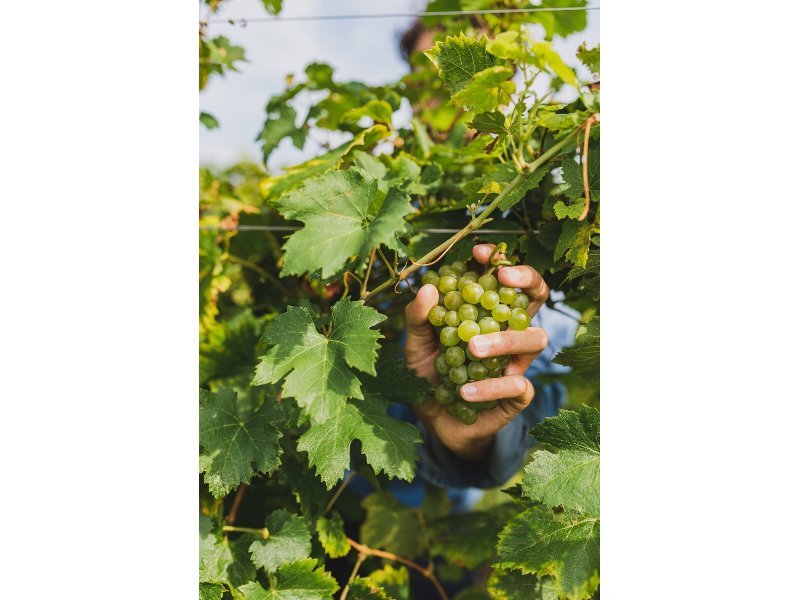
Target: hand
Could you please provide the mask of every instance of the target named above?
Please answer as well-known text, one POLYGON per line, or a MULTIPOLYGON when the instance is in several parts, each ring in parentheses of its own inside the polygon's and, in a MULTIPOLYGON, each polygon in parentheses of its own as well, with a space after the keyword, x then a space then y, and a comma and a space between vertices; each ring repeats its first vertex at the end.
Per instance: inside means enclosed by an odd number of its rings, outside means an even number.
MULTIPOLYGON (((446 447, 463 458, 477 459, 486 454, 497 432, 516 417, 532 401, 534 394, 533 386, 524 374, 528 367, 547 345, 547 336, 543 329, 530 327, 523 331, 508 330, 500 332, 475 336, 469 340, 469 349, 476 357, 507 356, 511 358, 501 377, 472 382, 461 387, 461 397, 468 402, 499 400, 495 409, 478 411, 476 423, 467 426, 457 418, 447 413, 444 407, 432 398, 414 409, 428 431, 436 436, 446 447)), ((438 303, 438 291, 434 285, 426 284, 420 290, 414 300, 405 309, 407 337, 405 350, 407 365, 433 385, 439 384, 439 377, 434 368, 434 360, 439 353, 439 343, 433 327, 427 320, 428 311, 438 303)), ((529 298, 528 311, 532 317, 549 297, 549 288, 540 274, 529 265, 500 267, 496 273, 500 284, 521 289, 529 298)), ((486 264, 493 249, 493 243, 473 246, 473 255, 479 263, 486 264)))

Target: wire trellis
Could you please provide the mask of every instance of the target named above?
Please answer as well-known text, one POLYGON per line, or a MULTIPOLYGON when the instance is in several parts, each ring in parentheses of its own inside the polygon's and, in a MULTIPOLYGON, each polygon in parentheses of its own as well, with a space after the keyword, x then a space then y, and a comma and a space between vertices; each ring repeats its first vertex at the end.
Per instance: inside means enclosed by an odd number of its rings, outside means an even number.
POLYGON ((441 11, 421 12, 415 11, 391 13, 379 13, 331 15, 297 15, 268 17, 203 19, 200 20, 201 25, 216 24, 225 24, 245 26, 250 23, 283 22, 368 19, 395 18, 408 18, 474 16, 494 14, 515 14, 524 13, 580 11, 599 10, 600 6, 591 6, 579 7, 538 7, 511 9, 491 9, 452 11, 441 11))
MULTIPOLYGON (((255 231, 278 232, 294 232, 304 228, 300 226, 282 225, 241 225, 234 227, 228 227, 209 225, 202 225, 198 228, 202 230, 225 231, 255 231)), ((507 229, 479 229, 474 232, 475 234, 479 233, 486 234, 514 234, 518 235, 528 233, 539 233, 539 230, 507 229)), ((451 234, 458 233, 462 229, 456 228, 428 228, 415 230, 418 233, 451 234)))

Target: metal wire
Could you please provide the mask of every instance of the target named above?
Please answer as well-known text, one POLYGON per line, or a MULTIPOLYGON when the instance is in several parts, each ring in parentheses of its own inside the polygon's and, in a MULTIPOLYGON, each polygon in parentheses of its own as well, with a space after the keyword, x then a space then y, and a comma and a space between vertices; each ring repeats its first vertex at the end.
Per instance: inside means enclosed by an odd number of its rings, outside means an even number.
MULTIPOLYGON (((241 225, 234 228, 226 228, 218 226, 209 225, 199 226, 200 230, 227 231, 262 231, 285 232, 293 232, 301 229, 303 227, 287 225, 283 226, 261 225, 241 225)), ((518 229, 481 229, 474 232, 485 234, 521 234, 528 233, 526 230, 518 229)), ((461 231, 461 229, 451 228, 431 228, 415 230, 419 233, 452 234, 461 231)), ((533 233, 539 233, 537 229, 530 232, 533 233)))
POLYGON ((512 9, 491 9, 456 11, 407 12, 403 13, 348 14, 342 15, 308 15, 286 16, 243 18, 214 19, 200 20, 201 24, 223 24, 240 25, 244 26, 250 23, 304 21, 346 20, 357 19, 402 18, 414 17, 418 18, 427 17, 467 16, 493 14, 506 14, 592 10, 599 10, 600 6, 588 6, 584 7, 539 7, 512 9))

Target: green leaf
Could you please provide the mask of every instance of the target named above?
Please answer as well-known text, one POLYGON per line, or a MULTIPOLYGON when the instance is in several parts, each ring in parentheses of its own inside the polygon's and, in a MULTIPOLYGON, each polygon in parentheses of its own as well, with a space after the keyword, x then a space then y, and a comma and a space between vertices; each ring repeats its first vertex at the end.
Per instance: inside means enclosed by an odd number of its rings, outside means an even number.
POLYGON ((282 0, 262 0, 264 6, 267 11, 272 15, 276 15, 281 12, 282 6, 282 0))
POLYGON ((549 508, 536 504, 513 519, 501 532, 497 548, 499 559, 495 566, 501 569, 519 569, 524 574, 553 575, 559 596, 571 600, 582 600, 590 597, 596 590, 599 584, 599 519, 568 511, 556 517, 549 508))
POLYGON ((554 260, 557 260, 566 254, 565 258, 574 264, 584 267, 587 263, 591 240, 594 229, 592 225, 584 221, 566 220, 554 251, 554 260))
POLYGON ((385 550, 411 559, 421 553, 424 547, 425 537, 415 510, 403 505, 392 496, 381 492, 373 492, 362 501, 362 506, 367 510, 367 516, 360 528, 360 538, 363 543, 368 546, 385 550))
POLYGON ((576 54, 578 58, 591 72, 599 75, 600 71, 600 47, 599 45, 591 49, 588 49, 585 42, 580 45, 576 54))
POLYGON ((493 556, 498 535, 508 520, 519 512, 519 506, 508 503, 496 507, 489 511, 481 511, 452 515, 435 521, 431 526, 433 543, 431 551, 434 556, 441 556, 449 563, 473 570, 488 562, 493 556))
MULTIPOLYGON (((482 187, 480 193, 499 194, 517 177, 518 173, 513 164, 509 163, 501 163, 494 166, 490 172, 481 179, 482 187)), ((506 210, 517 204, 525 195, 529 191, 537 187, 547 173, 549 169, 542 167, 531 173, 527 174, 521 183, 507 196, 499 204, 499 210, 506 210)))
POLYGON ((267 517, 265 525, 269 532, 269 536, 266 540, 256 539, 249 547, 253 563, 258 567, 265 569, 267 573, 273 573, 283 565, 307 558, 311 552, 311 535, 305 520, 300 516, 292 515, 284 509, 278 509, 267 517))
POLYGON ((600 324, 598 316, 594 316, 587 323, 580 325, 576 334, 575 345, 558 353, 553 360, 559 364, 570 366, 575 373, 590 381, 599 381, 600 351, 600 324))
POLYGON ((322 600, 330 597, 340 588, 335 579, 322 566, 318 567, 315 559, 310 558, 281 566, 272 580, 273 587, 268 590, 262 587, 259 583, 251 582, 238 588, 244 595, 245 600, 322 600))
POLYGON ((509 80, 513 75, 513 69, 503 66, 495 66, 483 70, 475 74, 471 80, 452 96, 451 101, 453 105, 477 112, 486 112, 491 111, 502 105, 509 104, 512 95, 516 89, 516 84, 509 80))
POLYGON ((523 574, 517 571, 496 569, 492 573, 487 583, 487 589, 495 600, 558 600, 558 596, 553 579, 550 577, 538 578, 532 575, 523 574))
POLYGON ((317 331, 312 314, 305 308, 290 306, 270 324, 264 338, 272 347, 257 366, 252 385, 276 383, 286 376, 282 389, 284 398, 293 397, 314 423, 324 423, 335 415, 340 416, 347 398, 363 398, 360 381, 352 369, 375 375, 374 364, 381 334, 370 328, 385 320, 385 316, 360 301, 354 302, 343 297, 332 308, 332 330, 328 338, 317 331))
POLYGON ((384 358, 383 353, 377 362, 377 375, 374 377, 360 376, 365 397, 382 402, 396 402, 412 406, 418 406, 431 397, 431 386, 428 381, 418 376, 408 368, 404 358, 384 358))
POLYGON ((344 523, 339 513, 334 511, 331 515, 330 519, 320 516, 316 522, 316 530, 321 544, 328 555, 332 558, 338 558, 347 555, 350 549, 344 529, 344 523))
POLYGON ((200 600, 221 600, 222 597, 225 591, 225 587, 219 584, 201 583, 199 585, 199 594, 200 600))
POLYGON ((286 104, 280 104, 268 112, 266 120, 257 140, 262 142, 263 159, 265 163, 270 155, 285 137, 289 137, 297 149, 303 149, 307 135, 306 129, 295 125, 296 111, 286 104))
POLYGON ((362 451, 376 473, 385 472, 387 476, 410 481, 414 475, 416 459, 415 444, 421 441, 418 430, 413 425, 399 421, 386 414, 386 404, 366 397, 363 401, 343 404, 323 421, 315 422, 298 440, 297 450, 308 452, 309 462, 330 490, 343 476, 344 472, 350 465, 350 446, 353 440, 360 439, 362 451))
POLYGON ((391 246, 395 236, 406 228, 404 216, 413 212, 409 196, 396 188, 391 188, 375 214, 369 208, 377 202, 378 180, 356 169, 346 171, 336 171, 309 180, 298 190, 276 200, 275 205, 285 218, 302 221, 306 227, 291 235, 284 247, 286 257, 281 275, 312 273, 321 269, 322 278, 331 277, 340 271, 351 256, 358 256, 362 261, 367 259, 373 247, 383 244, 391 246))
POLYGON ((505 125, 505 117, 500 111, 494 111, 492 112, 486 112, 477 114, 470 124, 471 127, 477 130, 501 135, 507 132, 505 125))
POLYGON ((208 113, 200 112, 199 120, 208 130, 214 129, 219 127, 219 123, 217 119, 212 115, 208 113))
POLYGON ((205 473, 204 479, 215 497, 221 498, 241 483, 249 483, 254 473, 272 473, 280 464, 281 449, 278 443, 282 434, 276 423, 281 417, 270 402, 265 402, 249 416, 240 415, 235 392, 229 388, 221 388, 217 393, 202 393, 200 411, 200 442, 205 452, 201 456, 201 472, 205 473))
POLYGON ((247 539, 242 539, 232 542, 222 536, 221 529, 215 526, 213 521, 208 517, 201 514, 199 522, 200 539, 199 544, 199 579, 201 583, 209 583, 228 584, 237 586, 254 578, 256 573, 255 568, 250 561, 246 547, 247 539))
POLYGON ((499 58, 517 60, 526 56, 527 52, 525 48, 521 43, 522 37, 518 31, 506 31, 498 34, 486 44, 486 50, 490 53, 499 58))
POLYGON ((385 598, 396 600, 410 600, 410 582, 408 570, 404 567, 395 568, 388 563, 381 569, 374 570, 366 576, 354 579, 354 587, 350 589, 354 592, 353 598, 363 598, 367 600, 379 600, 385 598))
POLYGON ((311 520, 322 512, 328 501, 329 495, 326 486, 314 473, 307 461, 307 456, 296 451, 296 441, 292 439, 289 443, 293 452, 287 452, 283 459, 283 466, 278 472, 282 484, 288 486, 300 507, 303 514, 307 519, 311 520))
POLYGON ((574 71, 564 63, 558 53, 554 50, 549 42, 536 42, 531 45, 531 50, 543 67, 549 67, 561 80, 577 89, 580 85, 574 71))
POLYGON ((448 36, 444 42, 440 41, 424 54, 433 62, 436 67, 439 75, 451 93, 455 93, 461 90, 472 78, 477 73, 485 69, 503 64, 503 60, 491 55, 486 49, 486 40, 483 36, 479 39, 469 38, 462 33, 459 37, 448 36))
POLYGON ((381 100, 370 100, 361 107, 350 109, 342 115, 341 120, 354 122, 363 117, 367 117, 371 119, 376 123, 381 123, 391 127, 392 119, 392 115, 393 111, 388 102, 381 100))
MULTIPOLYGON (((571 200, 583 200, 585 197, 583 178, 582 165, 572 159, 567 159, 561 162, 563 182, 562 186, 562 190, 571 200)), ((590 198, 593 200, 599 200, 600 183, 599 162, 599 153, 595 152, 590 152, 587 167, 587 176, 590 192, 590 198)))

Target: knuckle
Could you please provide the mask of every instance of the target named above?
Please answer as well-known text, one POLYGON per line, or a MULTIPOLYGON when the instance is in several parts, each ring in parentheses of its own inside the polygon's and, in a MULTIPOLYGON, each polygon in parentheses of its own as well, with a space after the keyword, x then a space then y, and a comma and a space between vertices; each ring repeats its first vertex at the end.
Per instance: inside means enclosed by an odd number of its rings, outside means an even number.
POLYGON ((527 396, 528 387, 530 386, 530 382, 522 375, 518 375, 513 377, 512 382, 512 386, 514 394, 519 397, 523 397, 527 396))

